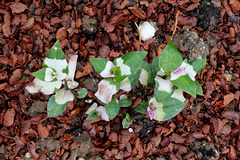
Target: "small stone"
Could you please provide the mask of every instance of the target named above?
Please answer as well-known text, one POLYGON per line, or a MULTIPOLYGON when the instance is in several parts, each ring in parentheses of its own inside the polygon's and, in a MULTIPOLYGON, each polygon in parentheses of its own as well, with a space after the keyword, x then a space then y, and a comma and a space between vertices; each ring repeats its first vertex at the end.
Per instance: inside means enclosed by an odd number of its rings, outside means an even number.
POLYGON ((82 26, 82 31, 84 35, 89 36, 96 34, 97 32, 98 23, 96 19, 90 18, 89 19, 84 17, 80 20, 82 21, 82 24, 81 28, 82 26))
POLYGON ((145 41, 153 37, 154 37, 156 30, 152 24, 153 23, 146 22, 144 22, 140 24, 139 27, 140 32, 141 36, 141 38, 144 42, 145 41))
POLYGON ((26 158, 31 158, 31 156, 29 152, 28 151, 25 155, 26 158))
POLYGON ((132 130, 134 129, 130 128, 128 130, 130 133, 134 131, 132 130))

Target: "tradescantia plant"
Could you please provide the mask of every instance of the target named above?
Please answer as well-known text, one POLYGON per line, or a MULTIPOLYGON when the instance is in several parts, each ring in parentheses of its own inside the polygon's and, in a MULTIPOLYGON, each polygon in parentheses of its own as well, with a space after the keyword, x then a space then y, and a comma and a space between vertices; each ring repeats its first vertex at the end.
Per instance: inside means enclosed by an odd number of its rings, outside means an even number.
MULTIPOLYGON (((134 110, 144 114, 148 114, 151 119, 162 121, 170 119, 175 116, 181 111, 182 111, 187 102, 182 93, 185 92, 196 98, 196 94, 203 95, 201 84, 195 80, 195 76, 206 66, 206 59, 199 59, 191 61, 188 64, 187 60, 183 60, 180 53, 173 44, 171 39, 163 51, 160 57, 154 57, 152 65, 145 62, 143 60, 147 53, 145 52, 130 52, 116 59, 112 62, 102 58, 91 58, 90 60, 95 70, 105 79, 101 80, 98 86, 98 90, 95 94, 101 104, 102 104, 106 107, 101 106, 97 107, 97 104, 94 104, 95 111, 90 109, 94 108, 91 106, 87 112, 89 115, 87 119, 94 119, 101 115, 102 119, 106 120, 113 119, 118 114, 123 101, 130 101, 130 103, 124 107, 131 105, 131 100, 126 98, 122 100, 118 101, 113 95, 117 93, 121 89, 125 91, 130 91, 135 84, 139 80, 142 85, 147 87, 155 84, 154 93, 151 97, 148 97, 148 101, 142 101, 134 110), (97 109, 102 111, 100 112, 95 110, 97 109)), ((126 128, 130 125, 133 119, 128 113, 123 120, 123 127, 126 128)))
MULTIPOLYGON (((130 91, 139 79, 142 67, 143 60, 147 53, 148 52, 142 51, 138 51, 134 52, 129 52, 118 58, 117 58, 112 62, 106 59, 102 58, 89 58, 96 72, 100 74, 104 79, 100 81, 98 85, 98 89, 95 95, 98 99, 100 103, 104 105, 104 111, 108 117, 103 119, 113 119, 119 113, 120 107, 126 107, 131 105, 131 100, 127 99, 126 97, 120 98, 120 101, 116 99, 113 95, 117 93, 121 89, 125 91, 130 91)), ((91 111, 94 113, 90 113, 88 109, 87 114, 89 114, 88 119, 95 119, 100 115, 104 113, 102 112, 91 111)), ((99 106, 99 108, 101 107, 103 106, 99 106)))
POLYGON ((74 95, 78 95, 78 98, 84 98, 88 92, 85 88, 81 88, 78 92, 73 92, 75 91, 71 90, 77 88, 79 84, 75 80, 74 82, 74 77, 75 73, 77 60, 78 56, 76 55, 69 55, 70 59, 68 64, 66 58, 60 46, 60 42, 58 40, 53 46, 47 53, 46 57, 43 63, 43 68, 36 72, 32 73, 33 76, 36 77, 31 83, 27 85, 26 89, 32 94, 40 92, 46 95, 50 95, 54 93, 56 95, 51 96, 48 103, 47 108, 48 117, 54 117, 62 114, 69 103, 74 100, 74 95), (64 87, 61 86, 64 85, 64 87))
POLYGON ((155 83, 154 93, 153 97, 149 97, 149 101, 144 103, 145 105, 141 104, 135 108, 135 112, 136 111, 143 113, 147 113, 151 119, 162 121, 170 119, 178 114, 183 109, 187 102, 183 95, 183 91, 191 95, 196 99, 196 94, 203 95, 202 88, 200 84, 195 80, 195 76, 205 67, 206 63, 206 59, 199 59, 191 61, 188 63, 186 59, 184 61, 180 53, 173 44, 170 39, 169 42, 163 51, 160 57, 154 57, 151 68, 149 65, 143 65, 141 74, 144 74, 144 76, 140 76, 140 81, 142 85, 146 86, 153 82, 153 76, 155 83))

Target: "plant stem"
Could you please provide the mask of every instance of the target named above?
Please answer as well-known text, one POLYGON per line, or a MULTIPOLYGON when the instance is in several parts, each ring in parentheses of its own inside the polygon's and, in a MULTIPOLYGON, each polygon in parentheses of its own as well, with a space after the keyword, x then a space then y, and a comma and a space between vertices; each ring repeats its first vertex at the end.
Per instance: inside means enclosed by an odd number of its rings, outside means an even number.
POLYGON ((180 11, 177 11, 175 18, 175 21, 173 34, 171 38, 172 40, 174 36, 177 28, 178 18, 178 14, 179 16, 180 11))
MULTIPOLYGON (((139 35, 139 41, 141 44, 141 35, 140 30, 136 22, 134 21, 135 24, 137 28, 139 35)), ((140 45, 139 43, 138 50, 139 52, 140 49, 140 45)))

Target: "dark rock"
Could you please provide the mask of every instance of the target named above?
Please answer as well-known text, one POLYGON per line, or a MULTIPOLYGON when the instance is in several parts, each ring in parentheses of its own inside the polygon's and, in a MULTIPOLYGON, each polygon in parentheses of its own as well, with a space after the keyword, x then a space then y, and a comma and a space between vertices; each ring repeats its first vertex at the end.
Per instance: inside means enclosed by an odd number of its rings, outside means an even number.
POLYGON ((139 135, 140 138, 145 137, 149 133, 153 131, 154 125, 152 121, 148 119, 143 119, 142 121, 138 121, 138 125, 142 125, 142 130, 140 132, 140 137, 139 135))
POLYGON ((184 59, 187 58, 189 62, 190 61, 196 59, 202 59, 206 57, 209 53, 209 49, 208 45, 203 42, 203 39, 199 38, 197 34, 195 32, 189 31, 187 28, 182 34, 176 35, 174 36, 173 41, 174 45, 178 48, 179 51, 181 51, 184 59))
POLYGON ((84 78, 80 78, 80 84, 81 82, 84 86, 84 88, 86 88, 91 91, 95 93, 97 90, 97 88, 99 80, 97 79, 92 78, 88 77, 82 77, 84 78))
POLYGON ((200 2, 200 6, 198 8, 198 13, 197 18, 198 16, 198 21, 197 26, 198 26, 204 29, 214 29, 217 25, 221 17, 220 11, 219 8, 215 7, 213 3, 212 2, 208 0, 205 0, 200 2))
POLYGON ((84 17, 80 20, 82 20, 82 32, 84 35, 88 37, 97 33, 97 31, 98 23, 96 19, 90 18, 89 19, 84 17))
POLYGON ((190 148, 197 153, 198 157, 202 160, 213 160, 217 159, 217 158, 219 155, 213 143, 211 143, 203 141, 203 142, 196 141, 194 142, 190 145, 190 148))
POLYGON ((40 114, 45 113, 47 110, 47 103, 49 102, 43 101, 34 101, 29 110, 30 115, 31 117, 36 116, 40 114))

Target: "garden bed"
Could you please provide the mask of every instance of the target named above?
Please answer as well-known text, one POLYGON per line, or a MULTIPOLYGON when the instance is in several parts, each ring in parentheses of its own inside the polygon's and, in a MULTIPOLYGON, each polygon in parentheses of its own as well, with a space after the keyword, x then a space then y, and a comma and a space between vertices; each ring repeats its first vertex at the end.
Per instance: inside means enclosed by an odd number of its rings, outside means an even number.
POLYGON ((239 0, 203 0, 199 2, 195 0, 166 0, 146 1, 123 0, 117 1, 81 0, 22 0, 18 1, 2 0, 0 4, 0 121, 0 159, 68 159, 73 160, 81 158, 88 159, 169 159, 173 160, 190 159, 238 159, 240 155, 240 114, 240 90, 240 33, 239 16, 240 4, 239 0), (139 83, 129 92, 120 91, 116 96, 118 97, 123 94, 131 95, 132 105, 127 108, 121 108, 121 114, 112 120, 107 122, 98 118, 94 120, 86 120, 87 115, 85 113, 91 104, 97 100, 94 95, 101 77, 93 68, 88 58, 104 58, 111 60, 131 51, 137 51, 140 45, 140 50, 149 52, 143 61, 152 63, 153 57, 160 56, 169 39, 173 34, 176 26, 176 34, 172 39, 174 44, 186 59, 207 58, 207 65, 195 78, 202 86, 204 95, 195 98, 187 94, 184 95, 189 101, 181 113, 168 121, 150 121, 148 115, 142 116, 134 120, 129 129, 123 129, 122 120, 127 112, 137 106, 146 96, 151 94, 152 88, 146 89, 139 83), (75 80, 83 87, 88 89, 88 96, 83 99, 76 99, 70 103, 62 115, 52 118, 47 118, 47 102, 50 97, 42 94, 29 94, 25 88, 33 79, 31 73, 41 69, 43 61, 48 51, 52 46, 58 39, 65 54, 77 54, 78 58, 75 80), (139 41, 138 31, 134 22, 139 23, 143 21, 156 22, 157 30, 154 37, 146 41, 139 41), (179 13, 177 17, 177 27, 175 23, 177 13, 179 13))

